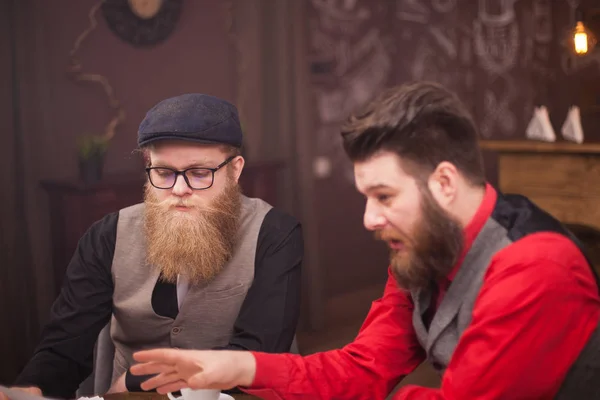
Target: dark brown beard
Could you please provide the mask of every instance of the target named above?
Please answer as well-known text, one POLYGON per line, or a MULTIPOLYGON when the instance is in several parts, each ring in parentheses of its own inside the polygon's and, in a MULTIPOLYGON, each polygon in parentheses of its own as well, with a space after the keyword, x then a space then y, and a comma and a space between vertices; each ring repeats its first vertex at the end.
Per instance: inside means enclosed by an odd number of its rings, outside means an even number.
POLYGON ((241 206, 241 193, 237 183, 230 181, 224 192, 214 199, 209 206, 197 206, 186 204, 195 208, 185 213, 179 213, 169 207, 173 201, 159 202, 147 183, 145 193, 145 232, 147 243, 147 263, 161 271, 162 279, 175 284, 179 274, 183 275, 193 284, 198 284, 212 280, 224 267, 231 258, 235 249, 241 206))
MULTIPOLYGON (((448 275, 457 261, 463 247, 463 230, 459 222, 446 213, 436 202, 427 188, 421 188, 421 218, 417 223, 405 250, 400 252, 392 251, 390 256, 391 270, 399 286, 406 290, 428 289, 431 284, 448 275)), ((378 233, 379 237, 384 236, 378 233)))

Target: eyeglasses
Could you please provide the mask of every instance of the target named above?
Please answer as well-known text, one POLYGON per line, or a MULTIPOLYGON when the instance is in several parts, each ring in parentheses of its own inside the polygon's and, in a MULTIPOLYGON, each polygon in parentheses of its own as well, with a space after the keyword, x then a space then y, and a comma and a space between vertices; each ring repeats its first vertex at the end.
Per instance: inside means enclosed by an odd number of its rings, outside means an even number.
POLYGON ((187 185, 194 190, 202 190, 210 188, 214 182, 214 176, 215 172, 222 168, 235 158, 235 156, 231 156, 214 168, 190 168, 183 170, 177 170, 165 167, 148 167, 146 170, 150 183, 155 187, 159 189, 170 189, 174 187, 179 175, 182 175, 187 185))

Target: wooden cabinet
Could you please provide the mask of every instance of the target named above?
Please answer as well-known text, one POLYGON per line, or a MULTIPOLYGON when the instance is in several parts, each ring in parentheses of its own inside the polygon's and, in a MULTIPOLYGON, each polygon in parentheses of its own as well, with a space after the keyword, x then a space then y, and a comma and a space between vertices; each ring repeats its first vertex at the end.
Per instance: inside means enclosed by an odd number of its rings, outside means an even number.
MULTIPOLYGON (((53 268, 54 286, 57 294, 61 286, 66 268, 77 246, 79 239, 92 224, 106 215, 128 206, 141 202, 143 198, 143 188, 145 181, 145 175, 141 173, 137 175, 105 177, 102 182, 92 186, 87 186, 76 180, 50 181, 42 181, 42 186, 48 194, 51 230, 51 242, 53 258, 53 268)), ((245 195, 261 198, 273 205, 277 205, 277 174, 282 165, 278 163, 271 162, 251 165, 245 167, 240 180, 240 184, 245 195)))

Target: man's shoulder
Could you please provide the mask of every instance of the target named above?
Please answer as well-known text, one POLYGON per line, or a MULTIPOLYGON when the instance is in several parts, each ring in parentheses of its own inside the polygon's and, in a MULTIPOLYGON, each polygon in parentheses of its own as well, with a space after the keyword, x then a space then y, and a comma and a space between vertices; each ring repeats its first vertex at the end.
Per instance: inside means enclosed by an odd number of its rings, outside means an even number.
POLYGON ((261 229, 268 229, 276 231, 283 231, 288 232, 300 226, 300 222, 293 216, 287 212, 280 209, 276 207, 272 207, 265 216, 261 229))
POLYGON ((292 245, 294 248, 299 247, 303 247, 303 236, 300 222, 290 214, 276 207, 272 207, 266 214, 263 220, 259 232, 257 246, 260 254, 260 249, 278 249, 282 246, 292 245))
POLYGON ((561 268, 567 271, 573 269, 589 269, 590 267, 586 258, 582 251, 570 238, 560 233, 546 231, 534 233, 525 236, 499 251, 494 257, 488 276, 501 274, 538 271, 542 274, 550 268, 561 268))
POLYGON ((264 218, 261 226, 261 230, 266 229, 273 229, 277 230, 282 229, 293 228, 299 225, 298 220, 290 214, 277 207, 273 206, 267 202, 259 198, 254 198, 242 196, 242 202, 243 212, 249 215, 262 214, 264 218))
POLYGON ((121 215, 121 218, 128 218, 137 217, 143 215, 144 207, 145 209, 145 204, 143 203, 138 203, 121 209, 117 212, 120 217, 121 215))
POLYGON ((108 234, 112 235, 116 232, 117 226, 119 219, 119 211, 115 211, 107 214, 102 218, 94 222, 88 229, 87 234, 102 236, 108 234))

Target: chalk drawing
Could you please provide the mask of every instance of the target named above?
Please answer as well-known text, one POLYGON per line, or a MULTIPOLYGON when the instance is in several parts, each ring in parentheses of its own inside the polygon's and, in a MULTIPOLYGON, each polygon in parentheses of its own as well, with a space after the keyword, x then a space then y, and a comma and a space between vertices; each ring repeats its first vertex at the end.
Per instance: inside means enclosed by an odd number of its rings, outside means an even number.
POLYGON ((533 0, 533 21, 534 37, 537 42, 542 43, 550 43, 553 37, 552 30, 552 17, 551 0, 533 0))
POLYGON ((363 23, 371 17, 371 13, 369 9, 365 7, 357 7, 357 0, 311 0, 312 4, 317 12, 320 24, 324 29, 332 33, 353 34, 357 32, 361 28, 363 23))
POLYGON ((433 10, 440 13, 448 13, 454 9, 456 5, 456 0, 432 0, 431 3, 433 10))
POLYGON ((514 78, 508 75, 499 77, 503 83, 503 94, 498 94, 490 89, 486 90, 483 101, 484 109, 484 115, 481 122, 481 133, 485 138, 489 138, 495 133, 499 133, 505 136, 511 136, 515 134, 517 123, 516 118, 512 109, 512 102, 516 99, 518 91, 514 82, 514 78))
POLYGON ((464 89, 468 92, 471 92, 475 87, 475 75, 473 67, 473 59, 472 40, 471 35, 462 34, 460 38, 460 44, 459 61, 460 65, 456 64, 456 68, 461 68, 463 72, 463 76, 462 80, 464 89))
POLYGON ((339 122, 344 120, 359 107, 371 99, 385 87, 390 75, 392 63, 391 58, 384 46, 383 42, 379 41, 373 50, 371 56, 358 65, 355 65, 352 72, 340 78, 339 85, 334 89, 318 88, 316 92, 317 108, 320 121, 327 123, 339 122))
POLYGON ((412 79, 417 80, 429 80, 437 82, 452 90, 457 90, 457 70, 455 66, 451 65, 447 58, 438 56, 440 52, 433 48, 426 39, 421 39, 418 44, 411 70, 412 79))
POLYGON ((515 66, 518 55, 519 45, 519 28, 515 18, 514 5, 514 0, 479 0, 478 18, 473 22, 474 46, 475 52, 479 59, 481 66, 490 74, 500 75, 510 70, 515 66), (495 3, 500 12, 494 15, 490 10, 495 3))
POLYGON ((425 6, 421 0, 397 0, 397 18, 402 21, 415 22, 425 24, 429 21, 430 10, 425 6))
POLYGON ((370 52, 382 45, 382 42, 377 27, 370 30, 361 38, 357 42, 353 44, 348 40, 344 39, 340 40, 336 52, 336 58, 337 64, 335 72, 337 76, 343 76, 355 65, 366 57, 367 57, 370 52))
POLYGON ((363 5, 371 3, 358 1, 311 0, 317 15, 309 33, 312 53, 311 59, 330 62, 333 67, 330 71, 320 75, 318 80, 313 81, 312 85, 319 124, 317 130, 315 169, 317 176, 325 177, 334 170, 336 175, 342 176, 351 183, 354 179, 352 166, 345 154, 341 145, 340 126, 349 116, 378 94, 387 86, 392 70, 392 47, 390 38, 381 34, 380 27, 372 25, 372 17, 377 9, 376 5, 368 9, 363 5))
POLYGON ((452 59, 457 59, 457 53, 456 36, 454 30, 448 30, 443 32, 441 28, 434 26, 429 26, 429 32, 438 45, 444 52, 446 56, 452 59))
POLYGON ((471 38, 468 36, 464 36, 462 37, 461 38, 461 45, 460 60, 461 64, 465 66, 469 66, 472 64, 473 54, 472 48, 471 45, 471 38))
POLYGON ((320 57, 328 60, 332 60, 336 58, 337 48, 338 44, 334 37, 322 31, 322 29, 316 24, 311 24, 311 34, 309 38, 311 47, 320 57))
MULTIPOLYGON (((455 29, 443 29, 442 27, 433 25, 427 28, 428 37, 424 37, 419 40, 415 50, 414 59, 411 69, 411 77, 415 80, 430 80, 435 81, 444 85, 451 89, 457 90, 460 85, 461 78, 456 63, 459 57, 458 50, 458 41, 455 29)), ((467 44, 470 49, 470 40, 467 44)))

